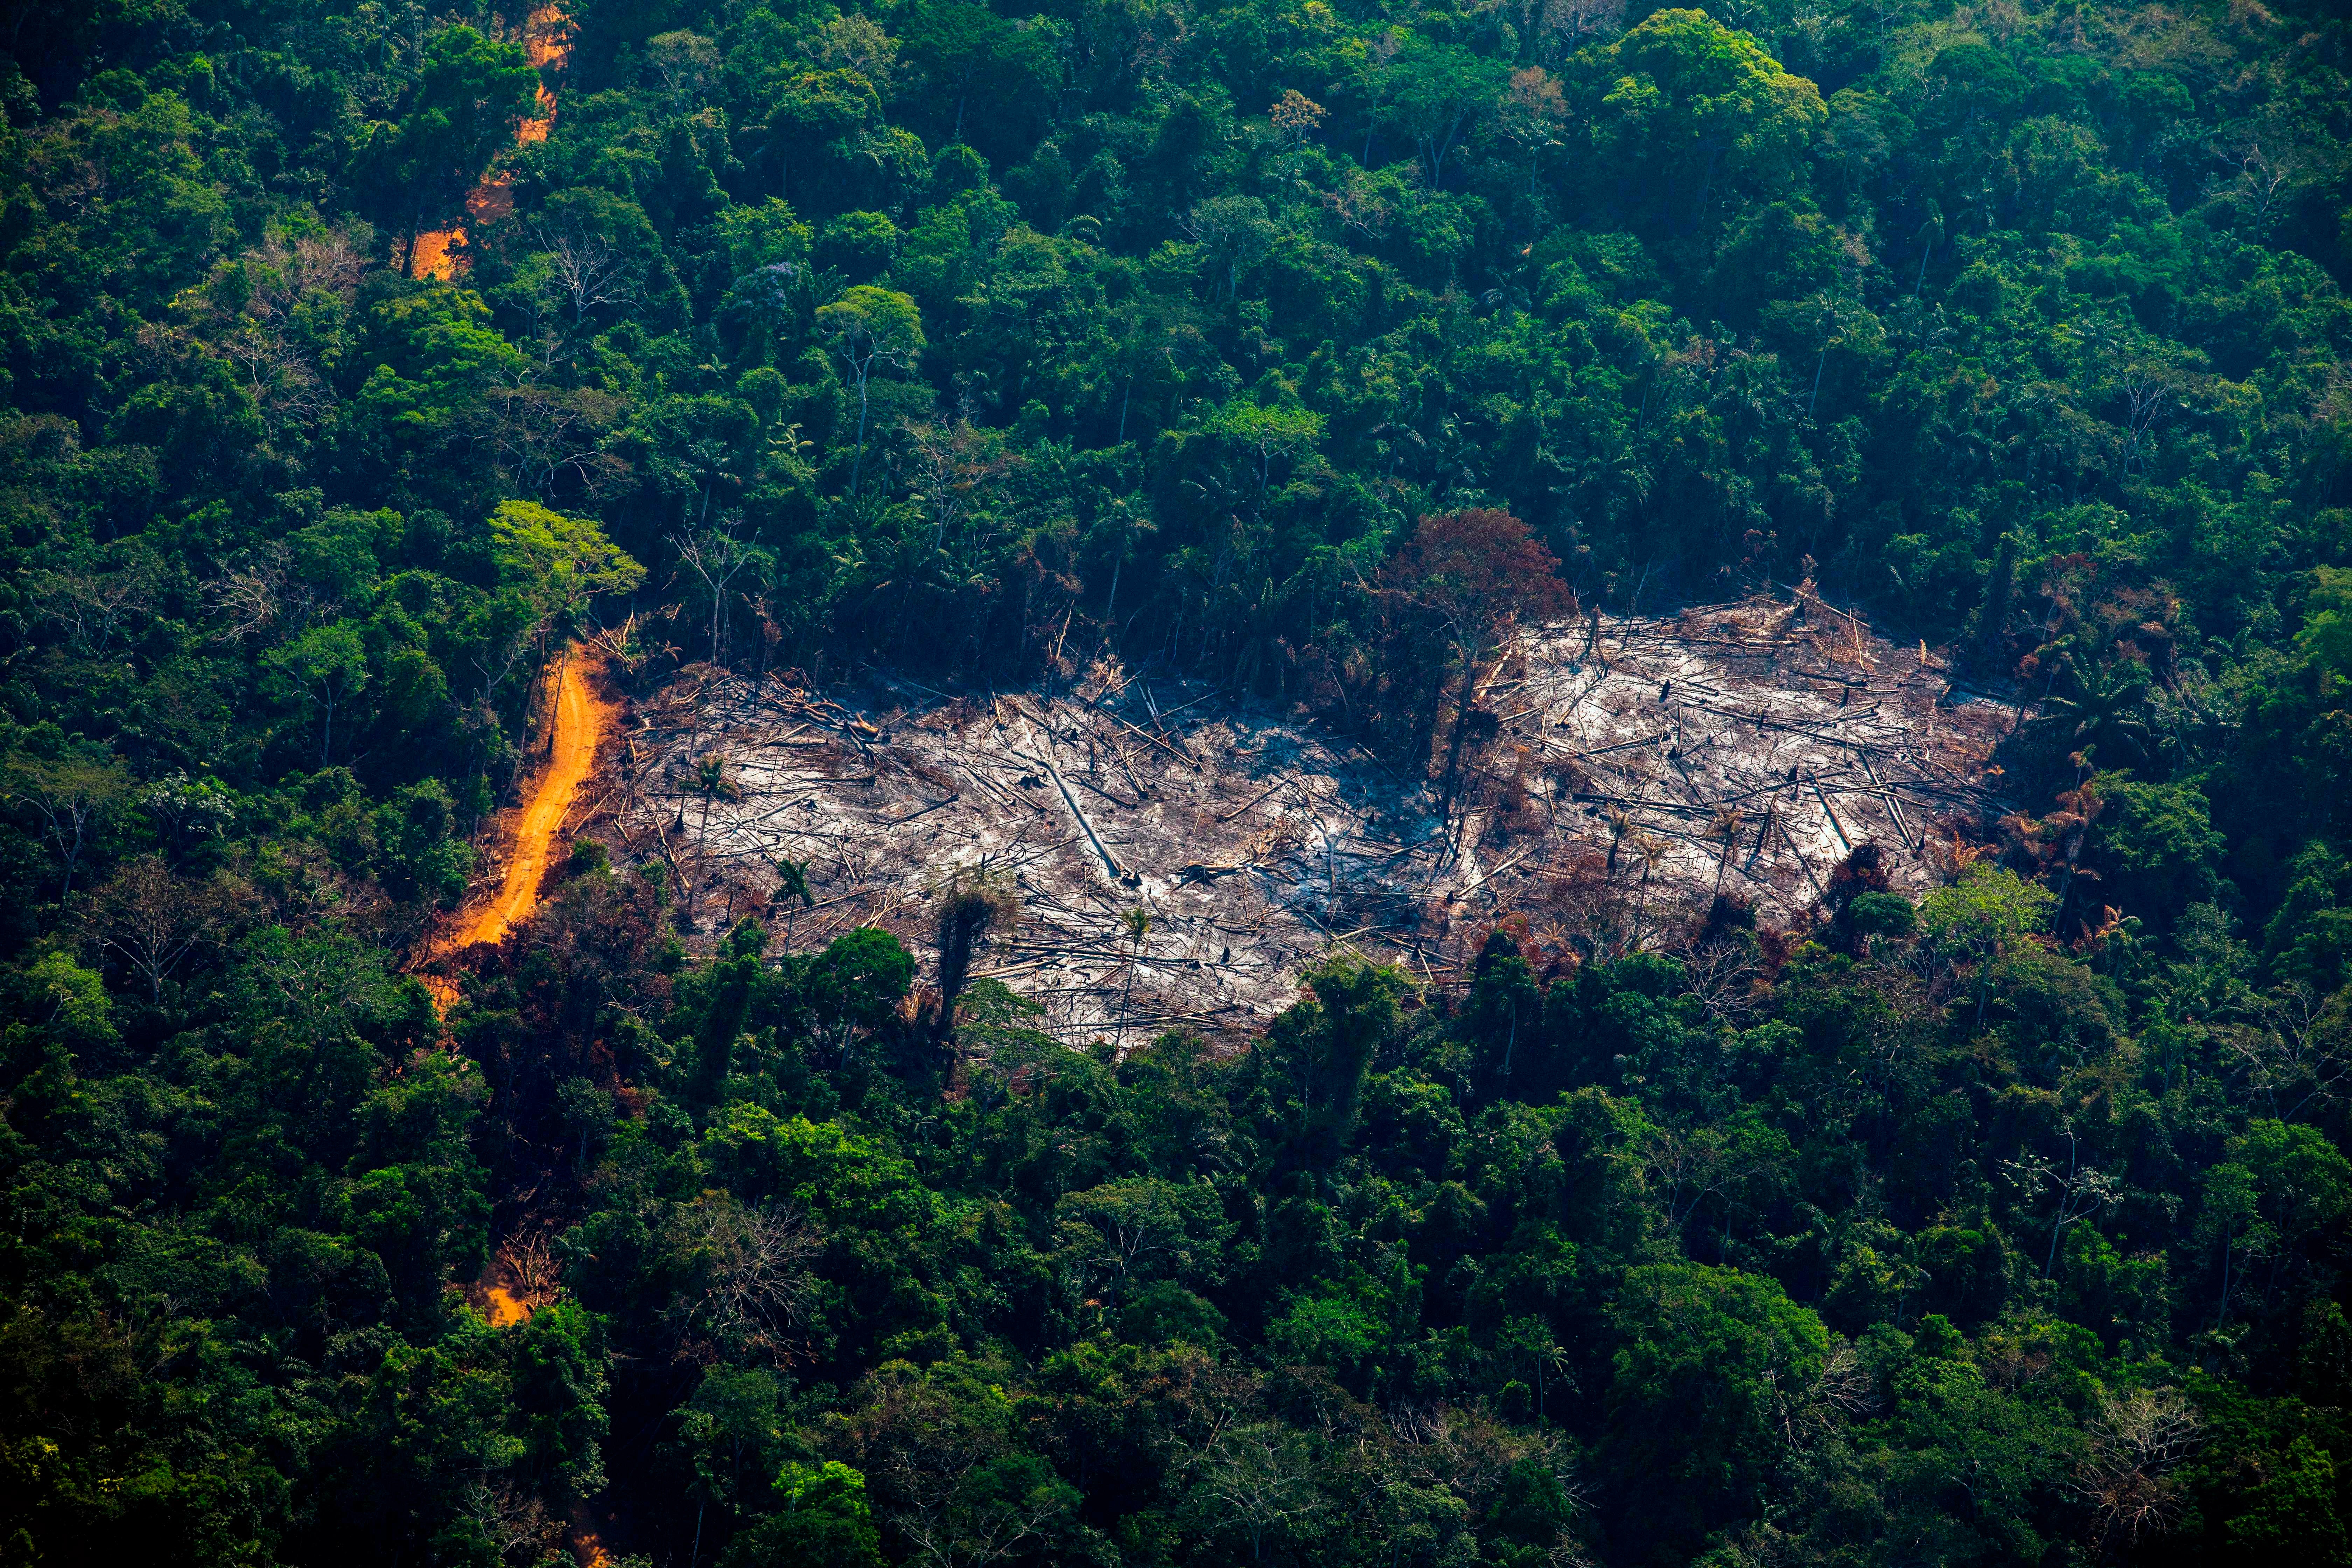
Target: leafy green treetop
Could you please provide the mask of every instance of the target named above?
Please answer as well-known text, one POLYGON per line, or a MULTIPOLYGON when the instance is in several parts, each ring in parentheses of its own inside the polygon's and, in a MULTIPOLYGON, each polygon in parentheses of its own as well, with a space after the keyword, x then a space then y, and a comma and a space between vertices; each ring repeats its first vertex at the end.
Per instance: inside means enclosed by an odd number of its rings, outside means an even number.
POLYGON ((1659 203, 1689 203, 1678 217, 1671 206, 1659 216, 1672 227, 1696 226, 1720 174, 1759 188, 1777 184, 1790 171, 1828 115, 1815 84, 1785 71, 1749 34, 1725 27, 1700 10, 1662 10, 1600 53, 1600 66, 1612 79, 1601 101, 1601 134, 1615 154, 1657 171, 1659 203))
POLYGON ((646 579, 644 567, 613 543, 594 520, 559 512, 530 500, 501 501, 491 515, 492 554, 503 584, 522 595, 533 609, 538 640, 543 645, 549 634, 568 631, 596 596, 633 593, 646 579))
POLYGON ((816 330, 840 360, 857 395, 859 413, 850 493, 857 492, 870 401, 870 380, 877 367, 910 367, 926 344, 919 312, 910 295, 864 283, 849 289, 838 300, 816 310, 816 330))

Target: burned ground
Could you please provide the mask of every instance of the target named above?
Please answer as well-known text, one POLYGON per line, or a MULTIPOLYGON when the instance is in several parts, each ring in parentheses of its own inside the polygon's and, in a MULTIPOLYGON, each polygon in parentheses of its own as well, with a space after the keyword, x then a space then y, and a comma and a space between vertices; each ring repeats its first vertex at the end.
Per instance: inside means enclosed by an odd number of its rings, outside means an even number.
POLYGON ((780 681, 703 671, 644 704, 625 750, 617 830, 634 852, 670 866, 695 942, 707 944, 732 918, 758 913, 794 949, 876 924, 928 952, 933 892, 961 867, 1001 878, 1021 910, 977 966, 1037 1003, 1046 1029, 1066 1041, 1142 1038, 1173 1026, 1216 1033, 1251 1029, 1294 998, 1300 971, 1338 946, 1443 981, 1499 921, 1564 962, 1675 941, 1719 898, 1781 925, 1808 919, 1854 848, 1874 844, 1892 886, 1918 889, 1996 807, 1990 756, 2014 713, 1957 691, 1934 653, 1894 646, 1808 595, 1692 610, 1673 617, 1591 617, 1530 630, 1481 679, 1458 781, 1444 778, 1447 744, 1423 768, 1380 757, 1340 731, 1161 673, 1097 666, 1066 690, 951 694, 886 676, 827 700, 780 681), (803 869, 807 898, 779 899, 782 862, 803 869))

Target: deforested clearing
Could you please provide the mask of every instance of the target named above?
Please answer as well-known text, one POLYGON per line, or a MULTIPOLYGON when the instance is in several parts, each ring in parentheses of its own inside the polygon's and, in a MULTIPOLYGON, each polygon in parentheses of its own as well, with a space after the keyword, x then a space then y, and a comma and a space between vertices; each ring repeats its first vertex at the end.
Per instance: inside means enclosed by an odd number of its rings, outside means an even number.
POLYGON ((873 924, 928 952, 936 891, 961 869, 1000 877, 1020 910, 975 969, 1033 1000, 1056 1037, 1140 1042, 1171 1027, 1213 1034, 1254 1029, 1295 998, 1301 970, 1334 948, 1395 963, 1433 983, 1459 971, 1496 921, 1509 921, 1559 963, 1690 942, 1719 900, 1774 925, 1805 921, 1838 866, 1869 845, 1894 888, 1919 890, 1997 808, 1994 751, 2016 713, 1958 689, 1935 651, 1894 644, 1806 594, 1646 616, 1590 616, 1527 630, 1481 677, 1457 778, 1448 786, 1443 736, 1425 768, 1399 768, 1343 729, 1163 672, 1098 661, 1066 688, 950 693, 873 670, 860 685, 818 698, 788 679, 696 668, 641 709, 625 747, 616 827, 634 853, 662 859, 677 877, 692 938, 707 945, 741 915, 758 914, 798 949, 873 924), (805 897, 782 897, 781 863, 803 873, 805 897))

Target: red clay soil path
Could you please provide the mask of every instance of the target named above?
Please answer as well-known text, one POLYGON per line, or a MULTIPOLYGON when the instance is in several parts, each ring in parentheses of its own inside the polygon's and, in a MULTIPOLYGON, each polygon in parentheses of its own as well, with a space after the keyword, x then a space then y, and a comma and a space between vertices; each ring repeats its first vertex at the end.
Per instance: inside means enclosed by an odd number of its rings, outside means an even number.
MULTIPOLYGON (((530 12, 523 35, 528 62, 535 68, 561 67, 569 52, 572 23, 561 5, 541 5, 530 12)), ((417 234, 407 265, 411 277, 448 280, 466 268, 464 255, 457 249, 467 238, 464 226, 417 234)), ((469 191, 465 205, 468 216, 479 223, 508 216, 514 207, 510 174, 500 170, 469 191)), ((538 90, 539 116, 520 121, 516 131, 518 146, 543 142, 549 137, 557 102, 542 82, 538 90)))
POLYGON ((597 750, 617 718, 617 707, 596 692, 590 681, 600 667, 584 651, 576 649, 558 666, 560 684, 553 703, 551 744, 545 764, 514 821, 507 862, 499 882, 485 902, 460 913, 453 930, 433 943, 427 967, 418 976, 445 1010, 457 999, 457 986, 447 975, 432 972, 438 961, 477 944, 495 944, 535 910, 555 842, 592 768, 597 750))
MULTIPOLYGON (((591 685, 602 665, 583 650, 575 648, 557 664, 548 757, 515 821, 503 877, 486 902, 459 916, 453 932, 433 945, 435 958, 457 953, 478 943, 495 944, 536 909, 549 861, 604 737, 614 730, 619 709, 591 685)), ((579 1568, 610 1568, 611 1561, 583 1508, 576 1508, 567 1526, 571 1556, 579 1568)), ((506 1283, 493 1279, 484 1289, 482 1309, 494 1329, 526 1322, 534 1309, 506 1283)), ((454 1003, 459 994, 453 978, 428 971, 419 975, 443 1009, 454 1003)))
POLYGON ((548 761, 517 821, 502 882, 488 902, 463 920, 448 944, 454 950, 497 942, 535 910, 553 843, 592 768, 598 746, 614 721, 615 707, 594 692, 588 679, 594 668, 577 652, 561 662, 552 720, 552 741, 548 761))

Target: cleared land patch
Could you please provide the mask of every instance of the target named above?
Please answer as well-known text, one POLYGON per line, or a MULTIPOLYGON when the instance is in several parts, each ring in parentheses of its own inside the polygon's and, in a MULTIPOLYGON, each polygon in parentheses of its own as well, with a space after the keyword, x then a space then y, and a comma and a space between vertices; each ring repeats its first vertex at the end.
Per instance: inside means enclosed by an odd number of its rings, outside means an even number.
POLYGON ((1047 1030, 1074 1044, 1100 1035, 1133 1043, 1171 1026, 1217 1032, 1249 1029, 1295 998, 1299 972, 1336 946, 1444 980, 1499 918, 1520 917, 1532 939, 1583 959, 1671 940, 1723 893, 1778 923, 1802 918, 1855 847, 1876 844, 1895 886, 1916 889, 1999 808, 1989 759, 2014 713, 1957 691, 1937 656, 1889 644, 1844 614, 1806 598, 1752 600, 1664 617, 1596 617, 1530 629, 1481 679, 1460 778, 1449 788, 1440 744, 1428 769, 1403 768, 1330 728, 1166 675, 1099 666, 1068 690, 952 694, 883 675, 845 701, 778 681, 706 670, 640 707, 617 823, 631 849, 671 866, 705 943, 732 918, 756 913, 799 949, 857 925, 881 925, 927 952, 932 892, 959 868, 985 868, 1006 880, 1023 912, 978 968, 1039 1004, 1047 1030), (778 899, 782 861, 803 871, 808 898, 778 899))

